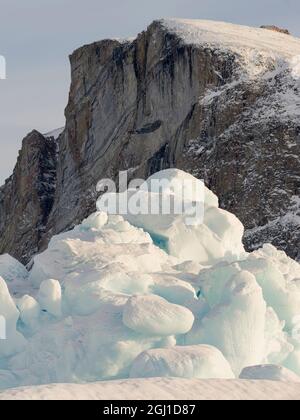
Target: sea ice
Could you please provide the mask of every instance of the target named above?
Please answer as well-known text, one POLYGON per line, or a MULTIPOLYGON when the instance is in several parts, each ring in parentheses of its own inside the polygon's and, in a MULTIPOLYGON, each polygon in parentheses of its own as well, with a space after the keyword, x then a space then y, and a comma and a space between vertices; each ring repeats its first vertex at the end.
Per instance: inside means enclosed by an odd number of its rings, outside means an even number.
POLYGON ((0 276, 0 324, 1 328, 0 347, 0 359, 11 356, 23 350, 25 346, 26 341, 22 334, 17 331, 17 322, 19 317, 19 313, 14 302, 9 293, 8 288, 4 280, 0 276))
POLYGON ((264 359, 265 347, 265 323, 267 307, 262 295, 262 290, 257 284, 254 276, 250 272, 242 271, 232 277, 230 281, 226 284, 220 303, 213 308, 206 316, 195 323, 193 328, 187 336, 186 344, 209 344, 214 346, 221 350, 223 354, 229 362, 235 374, 238 376, 243 367, 259 363, 264 359))
POLYGON ((32 297, 28 295, 25 295, 17 301, 17 307, 20 313, 20 317, 19 315, 20 320, 26 327, 30 329, 34 329, 37 327, 39 320, 41 309, 41 308, 38 302, 32 297))
POLYGON ((184 334, 188 332, 192 327, 194 321, 194 317, 190 310, 182 306, 172 304, 158 296, 153 295, 151 296, 134 296, 128 300, 124 308, 123 317, 123 321, 126 326, 134 331, 145 335, 154 336, 168 336, 184 334))
POLYGON ((27 279, 29 274, 26 268, 18 261, 9 255, 8 254, 0 255, 0 275, 6 282, 11 293, 15 295, 20 295, 24 294, 24 290, 26 290, 26 284, 25 280, 27 279))

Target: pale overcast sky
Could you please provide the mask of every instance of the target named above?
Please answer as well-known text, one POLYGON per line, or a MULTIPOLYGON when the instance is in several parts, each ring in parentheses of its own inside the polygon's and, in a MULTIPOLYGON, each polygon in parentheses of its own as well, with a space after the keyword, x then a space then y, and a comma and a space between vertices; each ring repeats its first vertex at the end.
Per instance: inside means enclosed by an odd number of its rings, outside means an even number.
POLYGON ((295 36, 300 36, 300 0, 153 0, 149 1, 135 0, 0 0, 0 55, 6 56, 7 66, 7 80, 0 80, 0 184, 10 175, 16 160, 17 153, 23 137, 34 128, 46 132, 64 125, 64 109, 66 105, 69 86, 69 68, 68 55, 79 46, 104 38, 134 36, 145 28, 154 19, 162 17, 177 17, 221 20, 253 26, 264 24, 274 24, 288 28, 295 36))

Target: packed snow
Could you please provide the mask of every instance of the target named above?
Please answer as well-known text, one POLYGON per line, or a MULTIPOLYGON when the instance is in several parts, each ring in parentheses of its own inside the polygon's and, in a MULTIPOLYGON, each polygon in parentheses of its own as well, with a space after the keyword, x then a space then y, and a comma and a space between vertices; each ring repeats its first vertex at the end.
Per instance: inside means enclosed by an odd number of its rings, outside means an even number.
MULTIPOLYGON (((149 397, 157 396, 160 388, 167 378, 157 380, 157 388, 153 392, 154 380, 131 382, 129 378, 160 377, 178 377, 173 397, 180 396, 179 388, 182 383, 182 399, 185 395, 186 383, 183 378, 188 378, 192 388, 202 386, 198 379, 238 379, 240 375, 274 380, 298 377, 300 373, 299 307, 300 303, 300 265, 269 244, 251 254, 245 253, 242 243, 243 227, 235 217, 219 208, 217 198, 198 180, 174 168, 155 176, 169 181, 169 188, 149 191, 150 179, 138 190, 129 192, 128 197, 140 200, 172 198, 179 200, 178 185, 186 178, 200 188, 190 189, 183 195, 188 210, 197 203, 203 203, 203 212, 189 225, 185 215, 135 215, 130 213, 123 217, 109 208, 107 213, 99 210, 72 230, 53 237, 47 250, 35 257, 27 269, 7 255, 0 256, 0 312, 6 321, 6 340, 0 340, 0 389, 58 383, 79 384, 62 386, 64 396, 73 391, 102 396, 124 383, 124 399, 134 383, 149 388, 149 397), (93 384, 90 390, 82 383, 125 379, 121 382, 93 384), (259 365, 278 365, 277 373, 270 368, 248 369, 259 365), (287 375, 281 368, 290 369, 293 374, 287 375), (198 196, 195 191, 204 192, 198 196)), ((61 388, 51 387, 13 391, 2 394, 2 398, 16 396, 52 396, 61 388)), ((298 388, 290 388, 284 393, 282 387, 272 388, 292 397, 300 396, 298 388)), ((231 390, 245 388, 240 382, 224 382, 231 390)), ((271 387, 261 383, 254 394, 271 387)), ((116 201, 120 200, 121 194, 114 194, 116 201)), ((207 394, 199 392, 197 398, 207 394)))
POLYGON ((96 383, 84 384, 53 384, 41 386, 20 388, 8 390, 0 394, 0 400, 97 400, 108 400, 112 401, 117 400, 153 400, 166 401, 170 400, 183 401, 195 400, 204 401, 208 400, 212 401, 219 400, 285 400, 289 401, 294 400, 299 400, 300 390, 300 384, 271 381, 230 380, 216 379, 208 380, 175 378, 148 378, 144 379, 129 379, 113 381, 105 381, 96 383))

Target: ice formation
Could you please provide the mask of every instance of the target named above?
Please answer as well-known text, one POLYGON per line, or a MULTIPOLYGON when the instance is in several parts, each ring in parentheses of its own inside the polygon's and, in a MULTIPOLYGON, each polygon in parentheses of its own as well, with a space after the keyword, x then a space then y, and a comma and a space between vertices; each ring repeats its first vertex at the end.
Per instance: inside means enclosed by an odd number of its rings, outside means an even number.
POLYGON ((0 255, 0 276, 4 278, 10 291, 10 293, 15 295, 24 294, 24 290, 26 289, 25 283, 26 284, 25 280, 28 278, 28 272, 24 266, 18 261, 7 254, 2 254, 4 255, 0 255))
POLYGON ((138 333, 153 336, 164 336, 168 337, 187 333, 192 328, 194 321, 194 316, 190 310, 182 306, 173 304, 158 296, 152 296, 135 296, 128 299, 123 312, 123 321, 124 325, 138 333))
POLYGON ((1 330, 0 353, 0 359, 8 357, 12 355, 16 354, 24 349, 26 341, 22 334, 17 331, 17 322, 19 317, 19 313, 13 300, 9 293, 6 283, 3 278, 0 277, 0 298, 1 324, 1 330))
MULTIPOLYGON (((105 213, 99 210, 72 230, 53 237, 47 250, 34 258, 29 271, 19 263, 6 255, 0 257, 0 310, 0 314, 6 321, 6 340, 0 340, 0 388, 61 382, 77 383, 155 375, 189 378, 238 378, 243 370, 249 366, 280 365, 300 375, 300 320, 297 307, 300 303, 300 265, 270 245, 250 254, 245 252, 242 245, 243 227, 236 218, 218 207, 218 200, 202 183, 189 175, 174 169, 157 174, 154 178, 169 180, 169 186, 157 191, 145 188, 149 180, 137 191, 130 191, 129 197, 148 201, 151 196, 154 201, 172 196, 177 201, 181 195, 173 192, 186 178, 195 186, 201 186, 203 194, 197 195, 193 188, 185 191, 184 198, 188 210, 200 202, 205 212, 191 224, 186 225, 186 215, 120 215, 105 213)), ((115 195, 116 201, 120 200, 120 195, 115 195)), ((279 377, 269 372, 269 377, 279 377)))
POLYGON ((61 288, 60 284, 57 280, 49 279, 50 280, 45 280, 41 283, 38 295, 37 294, 37 299, 40 305, 41 309, 56 317, 61 317, 61 288))
POLYGON ((241 271, 232 276, 227 284, 222 296, 220 303, 211 309, 204 317, 194 324, 193 329, 187 334, 186 341, 189 344, 196 344, 205 343, 213 345, 220 349, 231 365, 236 375, 238 375, 243 367, 255 364, 255 360, 264 360, 266 349, 265 336, 266 304, 263 298, 261 289, 258 285, 254 276, 250 273, 246 271, 241 271))
POLYGON ((173 256, 182 261, 191 260, 198 262, 204 265, 210 265, 222 260, 236 260, 244 252, 242 241, 244 230, 243 226, 235 216, 219 208, 218 199, 203 183, 192 176, 176 169, 168 169, 155 174, 140 186, 139 190, 129 190, 120 194, 107 194, 106 199, 100 199, 97 204, 99 211, 115 212, 116 208, 123 208, 125 203, 143 203, 143 214, 136 214, 134 206, 126 205, 126 212, 124 216, 128 222, 143 229, 150 234, 154 242, 173 256), (175 211, 183 204, 184 212, 175 211), (153 210, 156 203, 159 210, 155 214, 153 210), (163 212, 164 207, 169 211, 163 212), (173 198, 174 204, 170 204, 173 198))

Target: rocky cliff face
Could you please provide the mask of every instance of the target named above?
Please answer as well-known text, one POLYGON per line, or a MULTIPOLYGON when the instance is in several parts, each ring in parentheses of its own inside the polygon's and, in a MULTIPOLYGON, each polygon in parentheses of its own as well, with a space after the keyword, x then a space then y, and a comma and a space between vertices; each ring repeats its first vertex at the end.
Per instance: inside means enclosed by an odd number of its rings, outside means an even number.
POLYGON ((22 148, 16 166, 12 175, 0 189, 0 254, 5 253, 9 253, 24 262, 28 262, 31 256, 39 250, 45 233, 49 215, 53 206, 56 182, 57 144, 54 138, 46 138, 36 131, 32 131, 23 141, 22 148))
POLYGON ((155 22, 132 42, 112 40, 101 41, 81 48, 71 55, 72 81, 66 115, 66 128, 58 139, 60 153, 56 154, 56 141, 34 133, 25 139, 14 174, 0 191, 0 252, 8 252, 27 262, 32 254, 44 248, 52 235, 72 227, 95 209, 96 183, 104 177, 116 179, 120 170, 128 170, 131 177, 145 177, 163 168, 178 167, 204 179, 208 185, 221 199, 221 205, 237 215, 246 226, 245 243, 250 250, 265 242, 271 242, 294 257, 299 258, 300 227, 299 208, 300 168, 299 164, 300 124, 300 65, 297 57, 300 53, 300 40, 275 32, 212 22, 171 20, 155 22), (31 152, 36 159, 28 158, 31 152))

